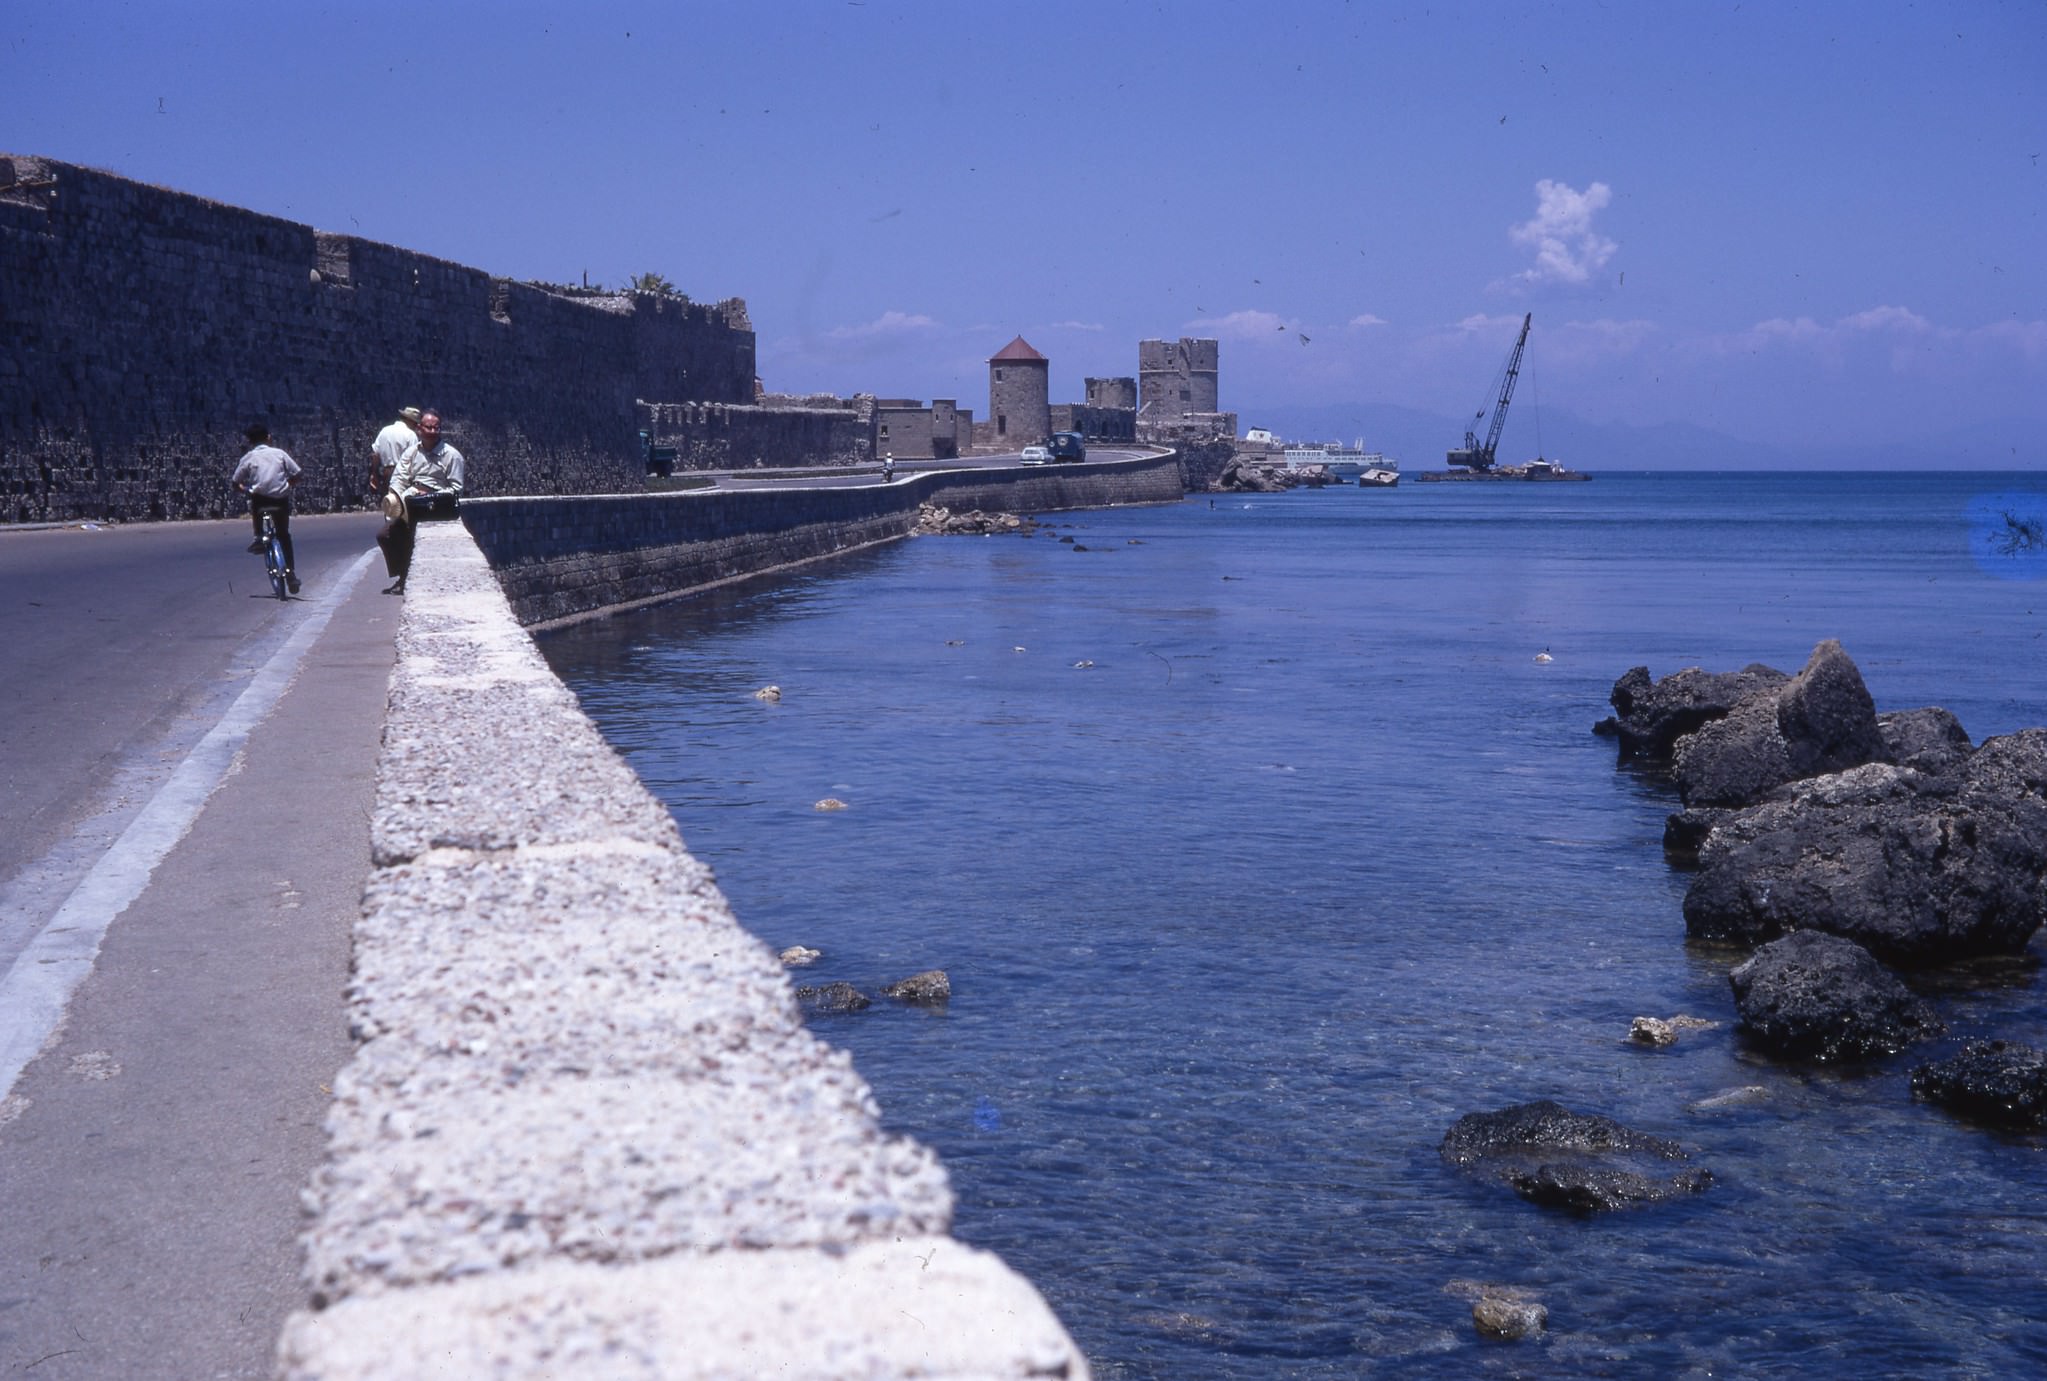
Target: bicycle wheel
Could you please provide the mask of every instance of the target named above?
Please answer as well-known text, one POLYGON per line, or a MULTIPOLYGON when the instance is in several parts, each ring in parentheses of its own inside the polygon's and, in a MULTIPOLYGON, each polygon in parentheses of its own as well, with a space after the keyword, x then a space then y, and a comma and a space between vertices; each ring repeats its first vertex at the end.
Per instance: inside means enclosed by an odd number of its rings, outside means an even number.
POLYGON ((282 541, 273 534, 268 540, 265 550, 265 560, 266 568, 274 594, 281 600, 289 599, 282 541))

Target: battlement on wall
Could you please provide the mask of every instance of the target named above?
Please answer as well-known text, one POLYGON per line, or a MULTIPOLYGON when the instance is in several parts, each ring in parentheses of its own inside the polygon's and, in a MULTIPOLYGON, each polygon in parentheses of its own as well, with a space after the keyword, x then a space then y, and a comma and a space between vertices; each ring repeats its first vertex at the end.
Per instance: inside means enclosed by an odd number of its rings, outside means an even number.
POLYGON ((702 304, 671 294, 572 295, 385 244, 335 233, 40 156, 0 155, 0 290, 11 346, 0 362, 0 521, 220 516, 239 507, 226 479, 241 448, 240 427, 262 419, 306 469, 300 504, 313 512, 360 504, 370 438, 406 404, 440 409, 479 493, 626 492, 643 483, 635 404, 639 398, 752 403, 755 337, 742 299, 702 304))

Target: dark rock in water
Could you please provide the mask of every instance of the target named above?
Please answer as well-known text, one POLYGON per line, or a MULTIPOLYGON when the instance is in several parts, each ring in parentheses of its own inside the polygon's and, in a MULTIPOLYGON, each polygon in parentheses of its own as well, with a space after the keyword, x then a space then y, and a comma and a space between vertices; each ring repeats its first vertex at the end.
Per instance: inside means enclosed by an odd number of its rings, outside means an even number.
POLYGON ((1857 766, 1883 758, 1886 749, 1872 700, 1856 666, 1836 640, 1821 641, 1802 670, 1788 682, 1754 692, 1720 718, 1677 740, 1672 751, 1674 772, 1682 799, 1689 806, 1740 806, 1750 804, 1783 783, 1857 766))
POLYGON ((1778 724, 1790 756, 1789 766, 1794 779, 1838 771, 1881 759, 1885 747, 1872 700, 1857 666, 1834 638, 1818 643, 1804 668, 1776 696, 1778 724))
POLYGON ((1937 1035, 1943 1028, 1932 1008, 1854 942, 1831 935, 1802 930, 1767 944, 1728 975, 1744 1031, 1759 1047, 1784 1058, 1837 1062, 1897 1054, 1913 1041, 1937 1035))
POLYGON ((1663 845, 1667 861, 1678 866, 1695 866, 1701 849, 1714 826, 1733 812, 1724 809, 1703 807, 1682 810, 1666 817, 1663 845))
POLYGON ((928 970, 883 987, 881 991, 884 996, 903 1002, 926 1004, 945 1003, 950 997, 949 977, 944 970, 928 970))
POLYGON ((1794 930, 1818 930, 1850 938, 1893 967, 1925 969, 1976 956, 2020 952, 2047 918, 2047 730, 2033 729, 1985 742, 1952 777, 1931 777, 1910 768, 1875 763, 1789 785, 1765 802, 1717 821, 1699 855, 1700 870, 1684 898, 1687 931, 1696 939, 1756 946, 1794 930))
POLYGON ((1570 1162, 1539 1164, 1532 1170, 1509 1174, 1508 1182, 1520 1196, 1539 1205, 1586 1214, 1660 1202, 1689 1193, 1701 1192, 1712 1184, 1711 1172, 1699 1168, 1685 1169, 1661 1176, 1646 1175, 1638 1171, 1612 1166, 1570 1162))
POLYGON ((1689 807, 1736 807, 1751 804, 1770 789, 1790 780, 1789 752, 1778 726, 1775 697, 1767 692, 1745 700, 1726 715, 1677 740, 1672 752, 1672 772, 1682 801, 1689 807))
POLYGON ((1759 691, 1776 689, 1790 679, 1782 672, 1759 663, 1733 673, 1707 673, 1694 666, 1654 682, 1645 666, 1632 668, 1615 683, 1609 698, 1617 713, 1613 727, 1623 756, 1667 760, 1677 739, 1729 714, 1738 703, 1759 691))
POLYGON ((1963 766, 1974 750, 1971 740, 1956 716, 1943 708, 1927 707, 1918 709, 1888 712, 1878 716, 1878 725, 1885 743, 1884 760, 1934 776, 1951 774, 1963 766))
POLYGON ((844 982, 835 982, 824 985, 800 987, 795 990, 795 996, 808 1010, 820 1014, 835 1014, 859 1011, 871 1005, 871 1000, 852 985, 844 982))
POLYGON ((1687 1153, 1674 1141, 1638 1132, 1603 1116, 1576 1113, 1549 1099, 1492 1112, 1467 1114, 1449 1130, 1439 1149, 1445 1161, 1504 1184, 1534 1202, 1586 1213, 1662 1201, 1704 1189, 1712 1180, 1707 1171, 1689 1168, 1671 1173, 1667 1163, 1688 1161, 1687 1153))
POLYGON ((2005 1129, 2037 1130, 2047 1126, 2047 1052, 2015 1042, 1995 1040, 1971 1043, 1956 1057, 1919 1066, 1910 1080, 1914 1094, 1966 1119, 2005 1129))

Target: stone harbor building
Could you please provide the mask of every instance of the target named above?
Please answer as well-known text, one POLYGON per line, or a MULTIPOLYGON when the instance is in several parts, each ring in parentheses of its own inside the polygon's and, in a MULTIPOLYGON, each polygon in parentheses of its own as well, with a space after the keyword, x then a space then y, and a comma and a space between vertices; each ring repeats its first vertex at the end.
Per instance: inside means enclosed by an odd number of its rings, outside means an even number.
POLYGON ((1018 447, 1045 442, 1051 434, 1049 399, 1049 360, 1029 344, 1020 335, 989 359, 989 420, 992 442, 999 447, 1018 447))
POLYGON ((928 406, 912 399, 881 399, 874 404, 872 453, 901 459, 954 459, 972 444, 973 420, 971 410, 958 408, 954 399, 934 399, 928 406))
POLYGON ((1126 409, 1134 412, 1138 405, 1138 381, 1134 376, 1105 378, 1088 377, 1085 381, 1086 392, 1085 399, 1086 407, 1097 409, 1126 409))

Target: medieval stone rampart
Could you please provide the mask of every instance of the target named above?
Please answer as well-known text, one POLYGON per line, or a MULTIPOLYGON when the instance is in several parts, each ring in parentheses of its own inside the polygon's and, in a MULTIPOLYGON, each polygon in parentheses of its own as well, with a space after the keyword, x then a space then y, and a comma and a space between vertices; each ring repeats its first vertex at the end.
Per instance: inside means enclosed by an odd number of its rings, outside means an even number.
POLYGON ((872 400, 865 406, 790 407, 691 402, 643 404, 640 415, 654 445, 673 448, 675 472, 806 466, 854 466, 872 461, 872 400))
POLYGON ((579 298, 387 245, 341 235, 54 160, 0 157, 0 521, 214 517, 241 510, 228 481, 246 423, 262 419, 307 471, 296 499, 310 512, 360 504, 370 439, 405 404, 440 409, 448 436, 470 459, 468 482, 477 494, 633 491, 644 482, 636 399, 691 399, 750 405, 754 395, 754 336, 742 301, 707 306, 649 293, 579 298))

